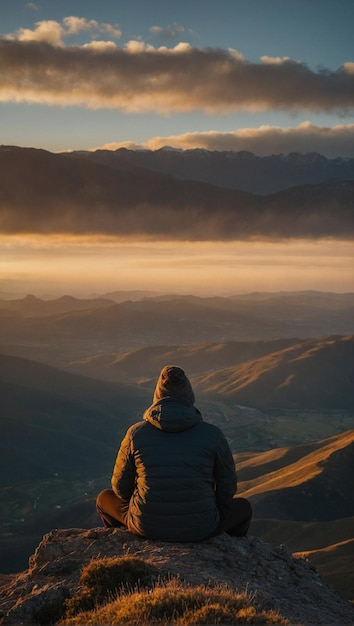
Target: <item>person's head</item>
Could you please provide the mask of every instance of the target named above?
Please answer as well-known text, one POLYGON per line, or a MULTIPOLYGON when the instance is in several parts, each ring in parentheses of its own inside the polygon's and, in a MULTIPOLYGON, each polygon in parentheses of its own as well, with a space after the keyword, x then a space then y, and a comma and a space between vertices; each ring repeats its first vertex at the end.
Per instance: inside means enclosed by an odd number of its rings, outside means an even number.
POLYGON ((183 369, 177 366, 171 365, 166 365, 161 371, 156 386, 153 399, 153 403, 155 403, 166 397, 173 397, 192 405, 194 404, 195 398, 191 384, 183 369))

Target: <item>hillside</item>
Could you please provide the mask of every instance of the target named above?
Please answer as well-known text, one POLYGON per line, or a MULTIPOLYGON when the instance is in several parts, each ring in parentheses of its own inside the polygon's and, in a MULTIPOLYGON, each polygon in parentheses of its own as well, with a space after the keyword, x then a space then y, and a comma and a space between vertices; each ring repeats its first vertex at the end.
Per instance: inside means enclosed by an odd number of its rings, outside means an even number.
POLYGON ((251 533, 269 543, 286 545, 296 556, 302 556, 311 562, 322 577, 341 592, 346 598, 353 601, 354 597, 354 574, 352 566, 353 558, 353 538, 354 516, 325 522, 306 522, 286 520, 264 519, 253 519, 251 533))
POLYGON ((284 349, 242 364, 193 377, 193 383, 198 392, 220 397, 236 403, 262 408, 317 409, 354 409, 354 387, 351 373, 354 369, 354 335, 343 337, 327 337, 301 342, 284 349))
POLYGON ((204 342, 200 344, 149 346, 132 350, 122 354, 105 354, 75 361, 70 364, 70 370, 98 378, 131 382, 153 381, 160 370, 167 363, 177 363, 192 376, 194 374, 232 365, 254 358, 258 358, 277 349, 293 344, 293 339, 267 341, 214 343, 204 342))
MULTIPOLYGON (((351 335, 354 331, 354 294, 342 294, 314 292, 285 293, 275 294, 249 294, 240 296, 207 298, 193 296, 169 295, 111 304, 104 298, 104 306, 96 306, 103 301, 99 299, 79 301, 73 300, 71 310, 63 311, 63 300, 42 301, 28 297, 16 301, 4 300, 0 304, 0 349, 10 354, 36 359, 62 367, 72 362, 97 356, 109 355, 104 367, 108 375, 108 359, 118 360, 115 354, 121 355, 143 347, 152 347, 152 357, 156 356, 156 346, 174 346, 173 351, 183 344, 194 345, 212 341, 211 347, 220 344, 220 355, 230 349, 223 344, 232 341, 242 342, 272 340, 280 341, 274 350, 281 348, 281 340, 292 338, 320 337, 326 335, 351 335), (29 310, 34 303, 37 312, 29 316, 29 310)), ((223 364, 218 358, 215 367, 210 356, 205 355, 212 368, 226 367, 233 364, 227 358, 223 364)), ((248 359, 258 357, 261 353, 250 350, 248 359)), ((143 355, 149 364, 149 354, 147 350, 143 355)), ((70 306, 70 299, 64 298, 65 306, 70 306)), ((185 359, 181 351, 175 356, 185 359)), ((247 350, 240 345, 241 352, 247 350)), ((91 361, 90 368, 96 365, 91 361)), ((128 358, 125 365, 129 368, 128 358)))
POLYGON ((345 597, 349 599, 353 598, 354 582, 354 575, 352 567, 354 556, 354 538, 353 538, 334 544, 329 545, 321 549, 304 551, 294 553, 294 556, 308 559, 316 568, 319 574, 325 578, 328 583, 335 586, 338 585, 338 580, 342 579, 341 590, 345 597))
POLYGON ((29 360, 0 355, 0 380, 2 437, 0 443, 1 486, 12 484, 18 480, 47 479, 58 473, 62 476, 93 478, 111 469, 112 459, 115 455, 117 446, 128 425, 134 422, 148 402, 147 395, 135 388, 123 385, 111 384, 63 372, 54 368, 29 360))
POLYGON ((3 146, 0 149, 0 231, 7 234, 22 233, 52 233, 130 235, 156 236, 162 239, 215 240, 224 239, 248 239, 254 237, 330 237, 351 238, 354 232, 353 206, 354 180, 326 180, 318 184, 301 185, 263 196, 235 189, 228 189, 195 180, 179 180, 171 176, 149 170, 119 169, 76 155, 55 154, 41 150, 3 146))
POLYGON ((354 430, 328 439, 288 448, 281 448, 258 454, 236 454, 236 465, 240 482, 239 487, 240 493, 251 500, 254 513, 250 532, 268 542, 284 544, 297 555, 307 558, 327 581, 335 586, 348 599, 354 600, 354 577, 352 565, 354 508, 352 495, 354 484, 354 430))
POLYGON ((318 445, 300 446, 293 451, 280 451, 262 454, 260 461, 259 475, 248 479, 242 479, 242 470, 246 469, 245 476, 250 475, 246 470, 257 465, 257 456, 238 467, 240 481, 239 488, 243 496, 251 500, 255 517, 304 521, 323 521, 354 516, 354 504, 352 496, 354 487, 354 429, 323 441, 318 445), (296 460, 297 453, 301 457, 296 460))

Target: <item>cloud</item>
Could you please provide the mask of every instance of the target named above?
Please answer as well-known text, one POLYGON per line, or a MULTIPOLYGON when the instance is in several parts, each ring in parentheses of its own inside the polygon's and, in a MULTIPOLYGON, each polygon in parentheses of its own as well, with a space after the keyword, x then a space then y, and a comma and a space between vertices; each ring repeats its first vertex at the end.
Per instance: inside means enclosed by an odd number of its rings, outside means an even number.
POLYGON ((137 112, 153 111, 163 114, 201 110, 207 113, 228 113, 242 110, 257 111, 272 109, 276 110, 324 112, 348 112, 354 110, 354 73, 350 62, 336 71, 324 70, 314 71, 302 63, 284 59, 280 62, 254 63, 247 61, 236 51, 194 48, 183 42, 172 48, 147 46, 141 42, 133 42, 122 48, 101 51, 82 46, 62 46, 63 38, 75 29, 94 29, 93 21, 70 18, 60 24, 51 21, 38 23, 35 30, 22 29, 10 39, 0 41, 1 101, 29 102, 67 106, 75 105, 90 108, 115 108, 122 111, 137 112))
POLYGON ((150 27, 149 31, 160 39, 169 40, 173 40, 185 33, 186 31, 185 27, 177 23, 173 23, 175 24, 164 26, 166 27, 158 26, 154 26, 150 27))
POLYGON ((204 132, 192 132, 179 135, 160 137, 153 137, 143 144, 136 144, 132 142, 113 142, 99 147, 102 149, 115 150, 119 148, 138 149, 142 148, 156 150, 166 146, 184 150, 197 148, 209 150, 224 151, 248 151, 260 156, 283 153, 298 152, 302 153, 317 152, 329 158, 333 158, 337 156, 348 157, 354 157, 354 124, 340 125, 329 127, 317 126, 308 122, 304 122, 295 127, 262 126, 258 128, 246 128, 231 132, 208 131, 204 132))
POLYGON ((40 9, 40 5, 31 2, 27 2, 25 6, 29 9, 35 11, 39 11, 40 9))
MULTIPOLYGON (((82 32, 90 32, 92 37, 97 37, 98 34, 106 33, 118 40, 121 36, 121 31, 118 24, 113 25, 105 23, 100 23, 93 19, 89 20, 85 18, 74 16, 66 16, 61 23, 54 20, 44 20, 36 22, 34 29, 20 28, 14 33, 6 35, 5 40, 25 42, 46 42, 54 46, 64 46, 64 38, 75 36, 82 32)), ((33 4, 32 8, 37 6, 33 4)))
POLYGON ((288 62, 292 62, 291 61, 290 57, 276 57, 262 56, 260 61, 264 64, 269 65, 281 65, 288 62))
POLYGON ((116 42, 108 41, 95 40, 83 45, 84 48, 87 48, 97 52, 106 52, 111 51, 117 48, 116 42))
POLYGON ((97 30, 99 27, 97 20, 87 20, 86 18, 82 18, 74 16, 68 16, 63 19, 64 31, 67 36, 79 33, 83 31, 88 31, 97 30))
POLYGON ((21 28, 13 35, 8 35, 6 39, 16 39, 21 42, 48 42, 55 46, 59 46, 63 45, 62 39, 65 33, 63 27, 57 22, 53 20, 46 20, 44 21, 40 21, 36 23, 36 28, 33 30, 25 28, 21 28))

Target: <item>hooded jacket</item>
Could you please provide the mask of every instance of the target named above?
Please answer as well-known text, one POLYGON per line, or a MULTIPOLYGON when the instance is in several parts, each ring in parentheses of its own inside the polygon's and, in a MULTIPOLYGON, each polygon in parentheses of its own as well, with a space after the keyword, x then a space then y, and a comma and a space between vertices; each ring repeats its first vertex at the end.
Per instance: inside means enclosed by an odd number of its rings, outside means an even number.
POLYGON ((112 481, 112 488, 127 510, 127 526, 130 531, 147 538, 165 541, 200 541, 212 535, 217 529, 220 521, 218 503, 225 505, 235 494, 237 487, 235 466, 230 449, 225 437, 219 428, 204 421, 198 409, 191 403, 190 388, 188 388, 188 401, 176 396, 162 397, 155 389, 154 402, 146 411, 142 421, 132 426, 126 433, 117 456, 112 481))

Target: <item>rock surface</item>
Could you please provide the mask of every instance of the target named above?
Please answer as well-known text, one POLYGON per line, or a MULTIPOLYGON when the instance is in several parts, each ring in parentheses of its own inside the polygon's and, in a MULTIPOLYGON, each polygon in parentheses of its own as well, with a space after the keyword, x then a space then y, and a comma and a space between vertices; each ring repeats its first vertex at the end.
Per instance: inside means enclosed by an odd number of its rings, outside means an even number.
POLYGON ((0 615, 2 624, 45 624, 61 616, 65 599, 77 593, 82 566, 97 558, 128 555, 140 557, 157 568, 160 576, 179 576, 181 580, 193 585, 206 584, 225 584, 234 589, 245 590, 255 594, 255 601, 265 609, 275 609, 292 624, 354 624, 354 608, 337 592, 326 584, 305 560, 294 558, 285 546, 273 546, 253 537, 234 538, 224 534, 200 543, 184 543, 176 544, 147 540, 133 535, 123 528, 110 529, 100 528, 87 530, 75 529, 54 530, 45 536, 29 560, 29 569, 19 574, 0 577, 0 615))

